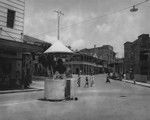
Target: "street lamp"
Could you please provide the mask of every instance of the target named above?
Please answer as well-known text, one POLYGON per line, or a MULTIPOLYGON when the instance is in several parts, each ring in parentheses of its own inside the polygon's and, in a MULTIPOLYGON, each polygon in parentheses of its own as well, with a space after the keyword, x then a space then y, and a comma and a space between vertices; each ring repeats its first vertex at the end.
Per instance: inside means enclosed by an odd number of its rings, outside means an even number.
POLYGON ((138 10, 139 9, 135 7, 139 5, 140 5, 146 2, 150 1, 150 0, 146 0, 141 2, 140 2, 132 6, 132 9, 131 7, 130 12, 137 12, 138 10))
POLYGON ((135 4, 131 10, 130 8, 130 12, 137 12, 138 10, 139 9, 135 7, 135 4))

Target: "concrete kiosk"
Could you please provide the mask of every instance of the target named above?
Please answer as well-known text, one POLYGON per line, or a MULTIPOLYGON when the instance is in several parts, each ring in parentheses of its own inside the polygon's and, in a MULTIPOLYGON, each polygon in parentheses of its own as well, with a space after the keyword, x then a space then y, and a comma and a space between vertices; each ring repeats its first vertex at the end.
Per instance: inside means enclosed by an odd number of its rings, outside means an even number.
POLYGON ((45 80, 44 89, 44 99, 49 100, 55 100, 53 101, 57 100, 55 101, 60 100, 69 100, 74 97, 75 93, 75 87, 74 83, 75 83, 73 78, 61 79, 54 79, 50 78, 52 79, 47 79, 45 80))

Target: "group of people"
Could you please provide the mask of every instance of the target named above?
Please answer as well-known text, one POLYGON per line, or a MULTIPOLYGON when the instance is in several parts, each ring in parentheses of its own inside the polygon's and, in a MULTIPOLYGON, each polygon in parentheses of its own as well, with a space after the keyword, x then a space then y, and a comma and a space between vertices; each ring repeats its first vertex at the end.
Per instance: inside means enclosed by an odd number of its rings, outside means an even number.
MULTIPOLYGON (((93 87, 94 83, 95 83, 95 79, 93 74, 89 75, 86 76, 84 82, 85 80, 84 87, 93 87)), ((81 78, 81 74, 78 74, 77 83, 78 87, 81 87, 81 80, 82 82, 81 78)), ((108 72, 106 75, 106 83, 111 83, 110 79, 110 75, 108 72)))
MULTIPOLYGON (((92 73, 90 76, 86 76, 85 78, 85 82, 84 87, 93 87, 94 83, 94 75, 92 73)), ((81 87, 81 75, 79 73, 78 76, 77 83, 78 87, 81 87)))

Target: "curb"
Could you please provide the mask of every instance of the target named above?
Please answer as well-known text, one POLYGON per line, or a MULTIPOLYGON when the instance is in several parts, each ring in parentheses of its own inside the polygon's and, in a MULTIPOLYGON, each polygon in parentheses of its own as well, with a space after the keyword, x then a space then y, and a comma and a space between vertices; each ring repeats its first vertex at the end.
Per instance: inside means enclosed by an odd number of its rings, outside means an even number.
POLYGON ((32 89, 20 90, 12 90, 0 91, 0 94, 4 94, 15 93, 28 92, 41 91, 45 90, 43 89, 34 88, 32 89))
MULTIPOLYGON (((135 86, 136 85, 142 86, 150 88, 150 87, 149 83, 147 86, 145 83, 145 85, 141 83, 137 82, 136 82, 135 86)), ((134 84, 132 81, 123 80, 121 81, 129 83, 134 84)))

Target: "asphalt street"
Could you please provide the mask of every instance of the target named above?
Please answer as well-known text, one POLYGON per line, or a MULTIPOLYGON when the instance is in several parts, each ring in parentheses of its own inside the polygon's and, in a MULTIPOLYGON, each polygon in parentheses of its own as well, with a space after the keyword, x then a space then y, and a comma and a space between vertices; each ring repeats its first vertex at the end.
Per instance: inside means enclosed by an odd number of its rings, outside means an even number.
MULTIPOLYGON (((57 102, 41 101, 37 99, 43 98, 43 91, 38 91, 22 93, 0 94, 0 120, 150 120, 150 114, 149 116, 150 106, 150 88, 145 87, 132 84, 119 81, 111 80, 111 83, 105 83, 106 79, 106 75, 97 75, 95 79, 95 83, 93 87, 85 88, 83 87, 85 82, 85 78, 82 78, 82 83, 81 88, 76 88, 75 95, 80 99, 77 101, 65 101, 57 102)), ((43 87, 43 83, 41 83, 43 87)))

